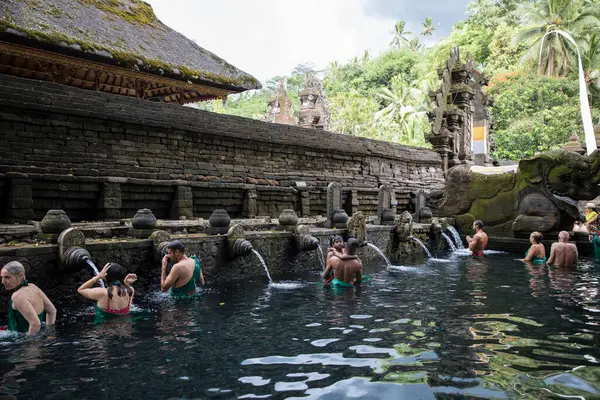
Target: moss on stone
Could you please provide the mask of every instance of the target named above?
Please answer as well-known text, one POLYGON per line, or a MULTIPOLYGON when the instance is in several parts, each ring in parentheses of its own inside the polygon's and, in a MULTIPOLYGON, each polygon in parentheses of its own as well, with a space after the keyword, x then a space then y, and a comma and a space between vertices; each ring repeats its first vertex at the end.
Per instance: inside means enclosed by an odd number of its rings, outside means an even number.
POLYGON ((133 24, 146 25, 152 25, 157 24, 158 20, 151 6, 143 1, 141 0, 129 0, 128 2, 129 8, 123 1, 117 0, 78 0, 83 3, 91 5, 109 14, 133 24))

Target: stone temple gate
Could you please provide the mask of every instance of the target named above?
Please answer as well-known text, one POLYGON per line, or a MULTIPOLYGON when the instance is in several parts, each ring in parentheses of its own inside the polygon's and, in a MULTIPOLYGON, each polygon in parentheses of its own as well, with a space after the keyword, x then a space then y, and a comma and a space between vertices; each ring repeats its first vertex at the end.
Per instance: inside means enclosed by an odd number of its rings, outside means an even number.
POLYGON ((438 71, 438 75, 442 82, 438 91, 430 93, 430 97, 433 103, 433 109, 429 115, 432 126, 431 133, 425 137, 433 146, 434 150, 441 155, 444 174, 453 166, 472 163, 474 157, 481 157, 484 163, 489 162, 489 133, 492 126, 490 113, 487 108, 492 105, 492 100, 481 90, 490 82, 476 69, 471 55, 467 54, 465 63, 461 62, 459 47, 454 47, 451 51, 445 66, 438 71))

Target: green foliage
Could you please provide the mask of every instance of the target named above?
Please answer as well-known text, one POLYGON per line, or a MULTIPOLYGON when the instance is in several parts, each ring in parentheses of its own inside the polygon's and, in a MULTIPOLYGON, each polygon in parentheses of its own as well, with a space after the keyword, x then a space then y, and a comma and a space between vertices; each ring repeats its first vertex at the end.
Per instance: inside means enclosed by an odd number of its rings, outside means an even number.
MULTIPOLYGON (((559 148, 574 133, 583 136, 578 96, 579 92, 574 54, 571 48, 553 39, 549 45, 555 47, 553 76, 563 72, 563 77, 545 77, 551 53, 546 49, 546 63, 541 74, 524 72, 537 70, 537 58, 532 56, 537 50, 539 56, 540 35, 551 29, 561 28, 573 34, 581 49, 594 120, 598 118, 600 111, 600 40, 595 33, 598 29, 595 15, 600 14, 600 0, 474 0, 467 7, 468 17, 454 26, 448 37, 428 49, 419 42, 418 36, 434 34, 435 26, 429 17, 423 23, 423 30, 414 34, 407 31, 405 21, 397 21, 390 33, 390 49, 373 58, 367 52, 344 63, 333 62, 326 70, 323 86, 330 103, 330 131, 411 145, 428 146, 423 138, 431 129, 425 112, 430 111, 429 92, 439 89, 438 71, 445 63, 452 47, 459 46, 462 61, 470 52, 478 69, 493 80, 489 93, 495 97, 495 104, 491 109, 494 125, 492 140, 495 145, 493 156, 517 160, 542 151, 559 148), (529 56, 529 65, 521 63, 529 56), (556 51, 564 52, 560 57, 556 51)), ((230 96, 224 106, 221 102, 206 102, 201 108, 213 111, 261 119, 281 77, 275 77, 264 83, 264 88, 247 95, 230 96)), ((316 68, 310 64, 300 64, 287 78, 288 95, 292 101, 294 114, 299 115, 298 92, 304 88, 306 72, 316 68)))
POLYGON ((523 73, 496 77, 496 82, 489 92, 495 99, 493 110, 495 124, 492 138, 496 148, 493 155, 500 158, 517 160, 530 157, 539 152, 558 149, 568 141, 569 137, 573 134, 581 135, 583 131, 578 98, 578 82, 571 79, 547 77, 531 74, 523 73))

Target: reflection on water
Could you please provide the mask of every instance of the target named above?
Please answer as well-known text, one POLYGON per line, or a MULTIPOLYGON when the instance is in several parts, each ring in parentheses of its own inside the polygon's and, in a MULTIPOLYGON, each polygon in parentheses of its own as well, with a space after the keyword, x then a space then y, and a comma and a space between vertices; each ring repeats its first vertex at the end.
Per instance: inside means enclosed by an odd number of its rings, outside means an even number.
POLYGON ((71 396, 90 399, 119 398, 126 394, 134 398, 209 399, 300 398, 304 399, 383 398, 429 399, 502 398, 527 399, 554 398, 600 398, 600 379, 598 267, 584 263, 571 270, 525 265, 506 254, 492 254, 484 258, 472 258, 455 251, 444 263, 431 260, 415 265, 366 267, 371 281, 359 288, 335 290, 324 288, 315 274, 277 277, 278 283, 267 286, 259 282, 236 283, 230 287, 204 289, 197 299, 178 302, 158 292, 137 300, 135 314, 95 324, 91 307, 61 311, 59 325, 36 341, 0 331, 0 398, 28 398, 63 399, 71 396))

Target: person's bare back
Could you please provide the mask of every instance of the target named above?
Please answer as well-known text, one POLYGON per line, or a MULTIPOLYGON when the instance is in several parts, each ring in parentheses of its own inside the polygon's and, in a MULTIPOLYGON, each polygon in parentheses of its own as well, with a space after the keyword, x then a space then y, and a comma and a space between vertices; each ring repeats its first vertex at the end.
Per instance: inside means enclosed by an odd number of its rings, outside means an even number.
POLYGON ((576 245, 572 243, 557 242, 552 244, 550 257, 547 264, 558 266, 565 267, 570 267, 576 264, 578 257, 578 251, 576 245))
POLYGON ((343 265, 341 269, 342 270, 341 277, 337 278, 342 280, 346 283, 351 284, 360 283, 362 279, 362 269, 363 269, 361 261, 358 259, 343 261, 343 265))

